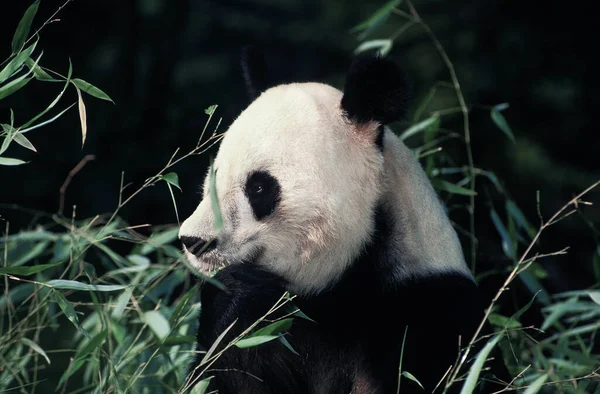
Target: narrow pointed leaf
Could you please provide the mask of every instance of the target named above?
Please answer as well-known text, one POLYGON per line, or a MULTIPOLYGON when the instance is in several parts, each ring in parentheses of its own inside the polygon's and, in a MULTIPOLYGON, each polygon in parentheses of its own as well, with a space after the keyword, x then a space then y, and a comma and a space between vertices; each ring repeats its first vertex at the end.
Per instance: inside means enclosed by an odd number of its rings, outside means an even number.
POLYGON ((492 350, 502 337, 502 334, 498 334, 488 341, 484 347, 478 354, 473 364, 469 370, 466 380, 459 394, 472 394, 476 386, 480 374, 485 362, 489 355, 492 350))
POLYGON ((443 190, 453 194, 463 195, 468 196, 477 195, 477 193, 469 189, 465 188, 444 180, 434 178, 431 181, 435 188, 439 190, 443 190))
POLYGON ((280 337, 280 335, 264 335, 262 336, 256 336, 239 340, 235 345, 236 347, 241 348, 248 348, 258 346, 276 339, 280 337))
POLYGON ((72 280, 63 280, 57 279, 55 280, 51 280, 45 283, 53 288, 62 289, 76 290, 87 291, 96 291, 105 292, 122 290, 128 287, 124 285, 101 285, 87 284, 72 280))
POLYGON ((168 321, 161 312, 153 310, 154 311, 145 312, 142 319, 151 329, 159 339, 164 340, 168 335, 170 331, 170 326, 168 321))
POLYGON ((426 390, 424 388, 417 378, 409 372, 407 371, 403 371, 402 373, 402 377, 403 376, 414 382, 419 385, 422 390, 426 390))
POLYGON ((37 12, 39 5, 39 0, 37 0, 30 6, 29 6, 19 23, 13 37, 12 44, 12 55, 16 54, 21 51, 28 37, 33 20, 37 12))
POLYGON ((38 42, 37 39, 33 44, 28 47, 12 59, 0 72, 0 83, 2 83, 14 75, 23 65, 30 57, 34 50, 38 42))
POLYGON ((161 179, 174 186, 181 190, 180 186, 179 185, 178 175, 176 173, 172 172, 167 174, 161 175, 159 176, 161 179))
POLYGON ((439 122, 439 116, 432 116, 421 121, 413 125, 401 133, 399 137, 402 141, 426 129, 437 122, 439 122))
POLYGON ((491 111, 491 118, 498 128, 515 144, 515 138, 508 123, 498 109, 494 108, 491 111))
POLYGON ((112 102, 114 105, 114 101, 104 92, 98 88, 91 84, 83 80, 78 78, 74 78, 71 82, 78 88, 85 93, 97 98, 108 101, 112 102))
POLYGON ((89 334, 80 326, 77 315, 73 306, 59 291, 54 291, 53 293, 55 300, 64 314, 67 318, 86 338, 90 339, 89 334))
POLYGON ((546 382, 548 378, 548 374, 543 374, 543 375, 537 378, 523 393, 524 394, 537 394, 543 386, 545 382, 546 382))
POLYGON ((27 338, 23 337, 22 336, 21 341, 21 342, 28 346, 33 350, 39 354, 44 357, 44 358, 48 364, 51 364, 50 360, 47 355, 44 351, 39 345, 27 338))
POLYGON ((43 264, 32 266, 18 266, 16 267, 12 266, 0 268, 0 274, 7 274, 23 276, 28 276, 48 269, 62 264, 62 262, 57 263, 49 264, 43 264))
POLYGON ((81 90, 80 89, 76 87, 76 89, 78 96, 78 106, 81 126, 82 140, 82 147, 84 146, 86 138, 87 132, 87 119, 86 108, 84 102, 82 98, 81 90))
POLYGON ((32 151, 37 152, 36 148, 33 145, 23 134, 19 133, 18 133, 13 137, 14 141, 23 147, 32 151))
POLYGON ((213 376, 210 376, 198 382, 192 389, 190 394, 205 394, 207 390, 211 380, 212 380, 213 376))
POLYGON ((21 165, 26 163, 25 161, 18 159, 4 157, 0 157, 0 165, 13 166, 21 165))
POLYGON ((0 100, 1 100, 9 96, 19 90, 23 87, 33 79, 33 77, 27 77, 27 75, 24 75, 6 84, 0 88, 0 100))

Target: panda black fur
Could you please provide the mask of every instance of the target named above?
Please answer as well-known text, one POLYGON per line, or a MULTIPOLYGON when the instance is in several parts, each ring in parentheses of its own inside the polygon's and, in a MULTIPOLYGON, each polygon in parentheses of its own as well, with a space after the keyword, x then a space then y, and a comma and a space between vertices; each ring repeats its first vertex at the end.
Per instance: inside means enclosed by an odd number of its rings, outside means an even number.
MULTIPOLYGON (((234 322, 221 344, 229 342, 266 313, 287 290, 296 295, 294 303, 315 322, 296 318, 286 338, 298 354, 294 354, 277 340, 249 349, 228 348, 203 377, 212 376, 211 387, 221 393, 396 393, 401 349, 405 337, 401 370, 411 372, 425 387, 425 392, 431 393, 456 359, 460 345, 467 344, 484 315, 477 288, 464 260, 458 239, 429 181, 411 151, 384 125, 401 117, 406 107, 406 82, 394 62, 371 56, 360 56, 350 69, 343 94, 330 86, 312 83, 281 85, 269 89, 266 67, 259 53, 247 51, 243 65, 249 91, 256 99, 229 128, 215 161, 216 186, 223 218, 223 230, 214 234, 214 218, 206 179, 203 200, 195 212, 183 223, 180 233, 189 261, 205 271, 224 266, 215 276, 227 290, 208 285, 203 288, 198 344, 206 349, 234 322), (215 238, 207 248, 206 241, 215 238)), ((411 381, 403 377, 401 393, 424 392, 411 381)), ((192 365, 192 378, 199 361, 199 356, 192 365)), ((480 393, 501 388, 482 387, 480 393)))

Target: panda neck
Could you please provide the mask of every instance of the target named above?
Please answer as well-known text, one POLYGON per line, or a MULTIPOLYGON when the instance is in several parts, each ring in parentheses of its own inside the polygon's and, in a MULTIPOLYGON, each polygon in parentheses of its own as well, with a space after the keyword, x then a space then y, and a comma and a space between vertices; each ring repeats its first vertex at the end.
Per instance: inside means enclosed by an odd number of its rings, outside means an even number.
POLYGON ((463 253, 457 236, 433 188, 420 164, 413 153, 387 128, 384 137, 384 164, 385 178, 380 210, 382 215, 376 224, 376 241, 384 245, 377 248, 383 255, 379 256, 380 268, 385 270, 391 283, 397 283, 406 279, 427 277, 434 274, 457 273, 473 278, 464 260, 463 253))

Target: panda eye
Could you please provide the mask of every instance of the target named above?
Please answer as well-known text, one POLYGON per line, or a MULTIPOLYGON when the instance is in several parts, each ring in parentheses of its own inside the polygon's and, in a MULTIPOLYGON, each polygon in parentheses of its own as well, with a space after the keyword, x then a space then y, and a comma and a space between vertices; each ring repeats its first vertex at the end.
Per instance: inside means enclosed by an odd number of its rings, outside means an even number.
POLYGON ((248 178, 245 187, 245 193, 248 199, 256 219, 260 220, 273 213, 280 199, 280 187, 278 181, 266 171, 258 171, 251 174, 248 178))

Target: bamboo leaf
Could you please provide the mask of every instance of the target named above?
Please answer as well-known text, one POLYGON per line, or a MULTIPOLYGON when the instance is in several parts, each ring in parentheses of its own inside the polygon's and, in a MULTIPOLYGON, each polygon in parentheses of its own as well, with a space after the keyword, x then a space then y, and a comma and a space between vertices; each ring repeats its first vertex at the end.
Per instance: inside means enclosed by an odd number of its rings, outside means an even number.
POLYGON ((239 340, 239 341, 235 343, 235 346, 239 348, 248 348, 258 346, 276 339, 280 337, 280 335, 264 335, 260 336, 255 336, 239 340))
POLYGON ((38 42, 37 39, 34 43, 21 52, 10 61, 0 72, 0 84, 12 77, 17 72, 30 57, 34 50, 38 42))
POLYGON ((105 292, 122 290, 128 287, 124 285, 101 285, 87 284, 72 280, 65 280, 57 279, 55 280, 51 280, 45 283, 53 288, 60 289, 64 289, 86 291, 96 291, 105 292))
POLYGON ((16 133, 14 136, 13 140, 21 146, 34 152, 37 152, 36 148, 33 145, 24 135, 20 133, 16 133))
POLYGON ((162 313, 156 310, 145 312, 143 315, 142 319, 151 329, 159 339, 164 340, 169 334, 171 329, 169 323, 162 313))
POLYGON ((28 276, 48 269, 62 264, 62 262, 57 263, 49 264, 43 264, 32 266, 20 266, 22 267, 16 266, 12 266, 0 268, 0 274, 7 274, 23 276, 28 276))
POLYGON ((161 179, 172 185, 176 187, 181 191, 181 189, 179 185, 178 175, 176 173, 172 172, 167 174, 161 175, 159 176, 160 178, 161 179))
POLYGON ((438 116, 432 116, 421 121, 413 125, 401 133, 399 137, 403 141, 408 138, 420 132, 426 130, 430 126, 440 121, 438 116))
POLYGON ((421 383, 420 383, 416 377, 407 371, 403 371, 402 373, 402 377, 403 376, 414 382, 419 385, 422 390, 425 390, 421 383))
POLYGON ((490 115, 491 115, 491 118, 498 128, 515 144, 515 138, 508 123, 500 112, 497 108, 492 108, 490 115))
POLYGON ((4 157, 0 157, 0 165, 13 166, 21 165, 26 163, 25 161, 18 159, 4 157))
POLYGON ((14 55, 20 52, 24 45, 27 39, 34 18, 37 12, 39 5, 39 0, 36 0, 26 11, 20 21, 14 34, 12 42, 12 54, 14 55))
POLYGON ((476 195, 478 194, 475 192, 447 181, 435 178, 434 177, 431 181, 435 188, 439 190, 443 190, 453 194, 463 195, 467 196, 476 195))
POLYGON ((545 382, 546 382, 548 378, 548 374, 543 374, 534 381, 523 393, 524 394, 537 394, 543 386, 545 382))
POLYGON ((488 341, 484 347, 478 354, 473 364, 469 370, 467 377, 463 386, 459 394, 472 394, 478 381, 479 376, 486 360, 492 350, 502 337, 502 334, 498 334, 488 341))
POLYGON ((205 394, 208 387, 213 376, 210 376, 198 382, 192 389, 190 394, 205 394))
POLYGON ((80 326, 77 315, 73 306, 59 291, 53 291, 53 293, 55 300, 64 314, 67 318, 86 338, 90 339, 89 334, 80 326))
POLYGON ((48 364, 51 364, 50 360, 47 355, 44 351, 39 345, 27 338, 23 337, 19 340, 21 340, 21 342, 28 346, 33 350, 39 354, 44 357, 44 358, 48 364))
POLYGON ((81 91, 77 86, 76 89, 78 96, 78 107, 80 119, 81 126, 82 140, 82 147, 84 146, 86 138, 87 132, 87 119, 86 108, 84 102, 82 98, 81 91))
POLYGON ((114 101, 104 92, 100 89, 89 83, 83 80, 78 78, 74 78, 71 82, 79 89, 84 92, 92 96, 103 100, 112 102, 114 105, 114 101))

